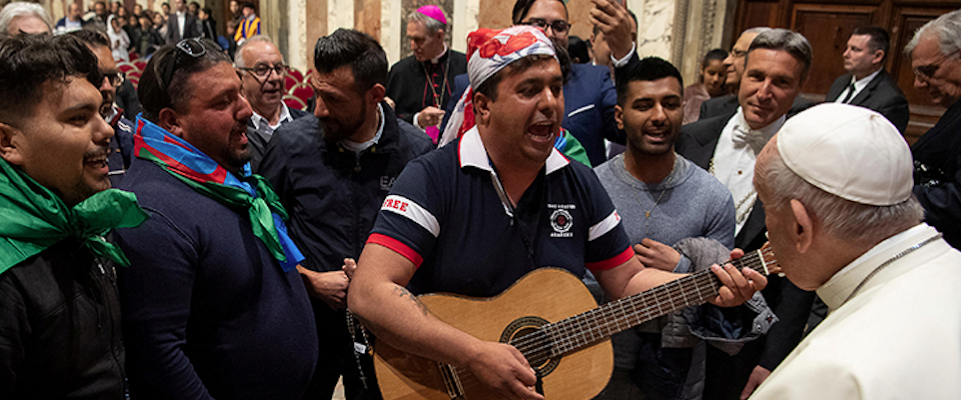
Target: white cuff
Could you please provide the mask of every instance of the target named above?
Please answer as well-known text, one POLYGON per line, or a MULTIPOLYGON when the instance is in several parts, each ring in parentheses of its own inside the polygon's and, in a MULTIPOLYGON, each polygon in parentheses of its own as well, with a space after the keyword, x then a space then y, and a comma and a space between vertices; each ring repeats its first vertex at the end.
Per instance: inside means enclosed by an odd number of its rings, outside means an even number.
POLYGON ((632 43, 632 47, 630 51, 627 55, 620 59, 615 59, 613 53, 611 53, 611 59, 615 68, 621 67, 627 64, 630 59, 632 55, 636 50, 636 43, 632 43))

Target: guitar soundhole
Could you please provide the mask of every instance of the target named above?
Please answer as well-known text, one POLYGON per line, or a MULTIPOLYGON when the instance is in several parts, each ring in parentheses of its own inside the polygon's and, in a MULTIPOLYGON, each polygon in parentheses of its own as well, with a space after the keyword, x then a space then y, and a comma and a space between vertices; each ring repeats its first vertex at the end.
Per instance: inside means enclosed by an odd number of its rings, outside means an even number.
POLYGON ((515 320, 504 329, 499 342, 511 344, 518 348, 541 378, 550 374, 559 364, 561 357, 552 358, 553 344, 548 334, 539 328, 550 323, 545 319, 533 316, 527 316, 515 320))

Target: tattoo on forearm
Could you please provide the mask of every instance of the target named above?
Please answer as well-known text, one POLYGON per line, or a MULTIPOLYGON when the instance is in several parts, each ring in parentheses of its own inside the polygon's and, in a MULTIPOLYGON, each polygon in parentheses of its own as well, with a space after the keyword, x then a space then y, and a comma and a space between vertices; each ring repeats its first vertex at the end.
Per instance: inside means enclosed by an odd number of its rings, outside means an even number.
POLYGON ((419 301, 416 297, 405 288, 400 286, 395 286, 394 291, 399 297, 404 297, 408 298, 415 304, 419 307, 425 316, 428 315, 428 311, 424 304, 419 301))

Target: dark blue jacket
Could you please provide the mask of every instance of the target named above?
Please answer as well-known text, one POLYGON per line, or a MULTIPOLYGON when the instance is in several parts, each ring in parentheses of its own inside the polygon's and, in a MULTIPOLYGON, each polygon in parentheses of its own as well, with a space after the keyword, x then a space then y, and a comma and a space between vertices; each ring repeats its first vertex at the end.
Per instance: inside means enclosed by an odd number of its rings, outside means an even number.
POLYGON ((117 241, 131 262, 131 266, 118 271, 128 373, 132 393, 137 399, 295 399, 301 397, 311 377, 317 360, 318 346, 313 314, 304 285, 297 271, 283 272, 264 244, 253 233, 247 211, 233 209, 196 191, 152 162, 135 158, 120 188, 136 193, 141 205, 151 217, 138 228, 116 230, 117 241))
POLYGON ((382 103, 385 121, 383 134, 378 143, 357 155, 338 144, 327 143, 323 138, 323 132, 319 120, 312 114, 280 126, 268 144, 260 166, 260 174, 270 180, 291 218, 287 225, 291 236, 305 256, 304 267, 319 272, 340 271, 344 257, 359 257, 382 204, 397 177, 409 161, 431 150, 431 139, 422 131, 398 119, 390 107, 382 103))

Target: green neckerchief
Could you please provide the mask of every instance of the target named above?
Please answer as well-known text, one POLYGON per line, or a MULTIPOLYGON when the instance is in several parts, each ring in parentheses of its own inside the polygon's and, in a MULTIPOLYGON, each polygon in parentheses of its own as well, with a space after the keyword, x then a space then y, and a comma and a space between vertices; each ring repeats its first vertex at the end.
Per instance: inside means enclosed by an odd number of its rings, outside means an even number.
POLYGON ((106 241, 103 236, 112 229, 137 227, 149 216, 139 207, 135 194, 114 189, 100 192, 71 208, 67 207, 59 197, 4 160, 0 159, 0 274, 68 237, 75 236, 92 255, 109 259, 123 266, 128 266, 129 262, 119 247, 106 241))

